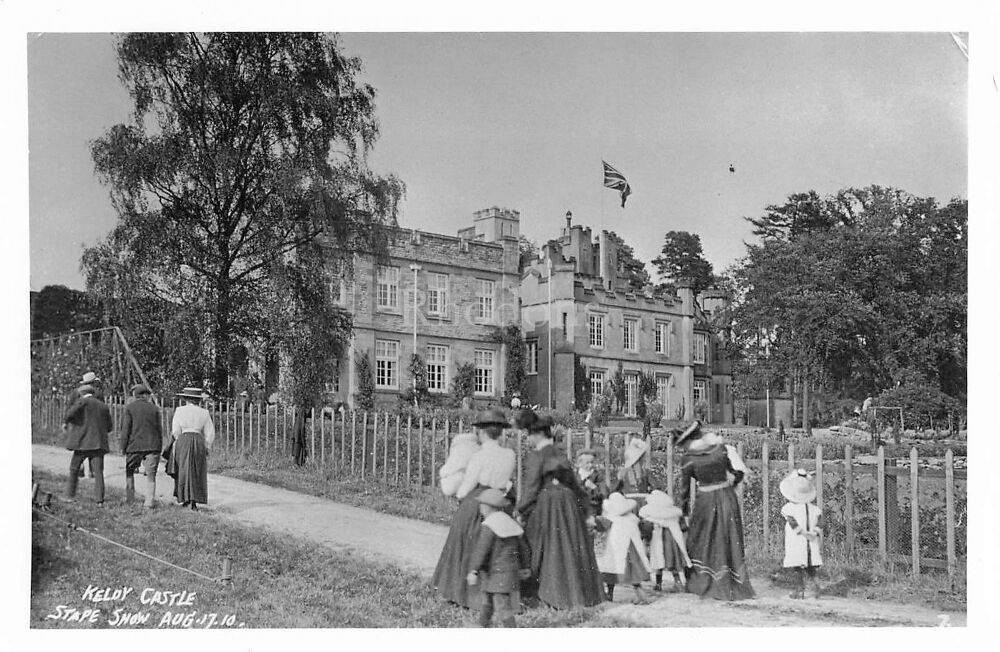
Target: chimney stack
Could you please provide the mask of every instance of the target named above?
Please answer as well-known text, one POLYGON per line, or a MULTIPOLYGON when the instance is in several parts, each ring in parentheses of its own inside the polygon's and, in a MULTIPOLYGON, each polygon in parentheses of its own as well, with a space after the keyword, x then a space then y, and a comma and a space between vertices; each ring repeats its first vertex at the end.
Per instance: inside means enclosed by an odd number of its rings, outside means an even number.
POLYGON ((566 222, 566 227, 568 231, 571 227, 572 215, 571 211, 567 211, 565 216, 566 222))

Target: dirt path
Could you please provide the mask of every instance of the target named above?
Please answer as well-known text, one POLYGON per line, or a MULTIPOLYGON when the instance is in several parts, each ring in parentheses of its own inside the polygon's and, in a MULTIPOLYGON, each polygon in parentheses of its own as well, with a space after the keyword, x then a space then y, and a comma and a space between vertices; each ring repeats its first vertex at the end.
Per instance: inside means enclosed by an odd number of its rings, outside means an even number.
MULTIPOLYGON (((353 550, 365 556, 407 567, 429 577, 432 573, 447 534, 447 527, 358 508, 303 494, 212 474, 209 481, 210 510, 239 522, 298 536, 333 548, 353 550)), ((704 601, 690 594, 667 595, 648 605, 640 606, 617 602, 633 597, 624 586, 616 593, 616 603, 603 606, 604 615, 617 621, 649 626, 919 626, 938 626, 941 622, 938 613, 925 607, 892 604, 849 598, 825 597, 820 600, 790 600, 783 589, 772 587, 764 578, 755 578, 758 599, 736 603, 704 601)), ((50 472, 66 474, 69 462, 69 451, 48 445, 32 445, 32 466, 50 472)), ((118 454, 105 457, 105 478, 108 486, 124 490, 124 458, 118 454)), ((170 478, 157 485, 157 500, 166 506, 172 502, 170 478)), ((960 627, 966 624, 965 613, 948 612, 949 624, 960 627)), ((81 485, 80 498, 86 500, 89 481, 81 485)))

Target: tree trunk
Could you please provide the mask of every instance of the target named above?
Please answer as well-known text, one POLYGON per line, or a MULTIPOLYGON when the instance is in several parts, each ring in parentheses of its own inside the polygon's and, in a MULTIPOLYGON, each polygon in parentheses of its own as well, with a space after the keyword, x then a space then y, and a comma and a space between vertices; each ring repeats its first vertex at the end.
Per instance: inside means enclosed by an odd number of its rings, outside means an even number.
POLYGON ((215 312, 215 321, 213 337, 214 357, 212 371, 212 391, 217 395, 229 395, 229 363, 230 341, 232 329, 230 310, 230 284, 228 276, 228 270, 218 278, 215 312))
POLYGON ((798 371, 794 369, 790 380, 791 386, 792 406, 790 427, 794 427, 799 411, 798 389, 798 383, 796 382, 798 377, 798 371))
POLYGON ((812 435, 810 408, 809 383, 809 376, 808 367, 803 369, 802 380, 802 403, 803 427, 807 435, 812 435))

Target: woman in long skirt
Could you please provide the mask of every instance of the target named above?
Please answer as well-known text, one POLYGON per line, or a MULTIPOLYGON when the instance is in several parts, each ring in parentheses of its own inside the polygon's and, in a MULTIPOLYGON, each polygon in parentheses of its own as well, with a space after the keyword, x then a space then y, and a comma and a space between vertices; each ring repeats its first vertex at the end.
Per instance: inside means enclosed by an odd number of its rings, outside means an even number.
POLYGON ((675 443, 684 449, 681 461, 682 477, 680 491, 683 511, 689 512, 691 478, 695 478, 697 489, 687 535, 686 547, 691 563, 686 586, 687 592, 722 600, 739 600, 755 597, 745 562, 744 535, 738 500, 733 487, 742 481, 747 469, 733 447, 724 445, 716 433, 701 431, 700 422, 696 421, 683 432, 675 433, 675 443))
POLYGON ((452 521, 447 538, 432 579, 432 583, 444 599, 466 608, 479 608, 480 585, 468 585, 467 576, 471 569, 472 557, 483 519, 477 498, 487 487, 509 492, 516 467, 516 456, 513 450, 501 447, 498 440, 508 423, 505 414, 496 408, 479 415, 473 426, 477 428, 482 447, 469 460, 456 494, 460 501, 459 507, 452 521))
POLYGON ((541 601, 553 607, 561 609, 596 605, 604 600, 592 537, 587 529, 594 526, 589 497, 577 481, 577 476, 568 459, 554 448, 551 417, 542 417, 527 421, 528 442, 533 448, 526 462, 523 495, 517 509, 525 523, 525 530, 531 554, 532 583, 527 586, 529 593, 534 592, 541 601))
POLYGON ((215 437, 215 429, 209 412, 199 404, 204 397, 203 391, 197 387, 187 387, 177 395, 183 399, 184 404, 176 409, 173 416, 171 432, 174 442, 168 469, 176 471, 176 501, 196 511, 198 502, 205 505, 208 501, 207 481, 208 469, 208 462, 207 458, 215 437))

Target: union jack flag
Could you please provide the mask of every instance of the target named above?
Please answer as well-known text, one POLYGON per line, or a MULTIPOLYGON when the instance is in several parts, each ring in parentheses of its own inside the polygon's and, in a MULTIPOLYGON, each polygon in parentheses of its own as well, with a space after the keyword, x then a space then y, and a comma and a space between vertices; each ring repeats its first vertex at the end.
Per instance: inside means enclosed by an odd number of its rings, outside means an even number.
POLYGON ((632 193, 629 185, 623 174, 610 165, 606 162, 602 160, 604 171, 604 186, 613 189, 620 191, 622 206, 624 208, 627 197, 632 193))

